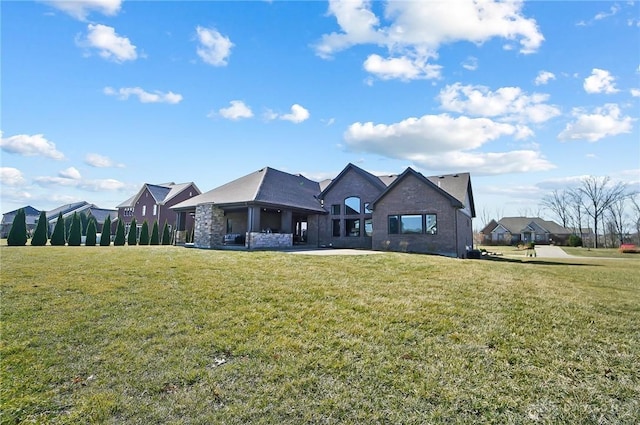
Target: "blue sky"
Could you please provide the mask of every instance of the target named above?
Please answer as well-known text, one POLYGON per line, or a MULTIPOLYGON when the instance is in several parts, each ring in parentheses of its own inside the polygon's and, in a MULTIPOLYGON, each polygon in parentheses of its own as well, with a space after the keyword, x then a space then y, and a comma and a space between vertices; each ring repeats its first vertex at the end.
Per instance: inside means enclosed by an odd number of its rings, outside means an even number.
POLYGON ((337 175, 349 161, 375 174, 401 173, 408 165, 426 175, 471 172, 477 211, 496 217, 539 213, 539 199, 553 190, 570 187, 586 175, 607 176, 640 189, 640 6, 639 2, 553 1, 512 2, 477 1, 353 1, 191 2, 88 0, 80 1, 3 1, 1 5, 1 209, 3 213, 29 204, 43 210, 82 199, 110 209, 135 193, 143 183, 194 181, 203 192, 266 166, 320 180, 337 175))

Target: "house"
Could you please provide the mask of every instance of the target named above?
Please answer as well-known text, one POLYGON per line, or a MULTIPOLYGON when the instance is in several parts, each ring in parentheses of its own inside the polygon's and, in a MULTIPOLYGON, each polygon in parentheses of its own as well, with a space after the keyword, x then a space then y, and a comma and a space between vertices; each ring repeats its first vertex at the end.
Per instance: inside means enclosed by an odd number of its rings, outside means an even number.
POLYGON ((321 214, 326 214, 318 197, 320 190, 320 184, 299 175, 294 175, 271 168, 266 167, 207 192, 175 205, 172 209, 177 213, 176 229, 179 233, 189 229, 187 221, 191 216, 195 220, 194 245, 201 248, 214 248, 232 245, 241 245, 250 249, 263 248, 280 248, 289 247, 296 243, 307 243, 309 218, 321 214))
POLYGON ((268 167, 259 170, 174 206, 178 219, 176 225, 178 230, 187 229, 182 220, 191 215, 195 220, 194 246, 202 248, 219 248, 233 245, 251 249, 287 248, 299 244, 316 247, 335 247, 431 253, 463 258, 473 245, 471 221, 475 213, 469 173, 426 177, 410 168, 398 176, 376 176, 352 164, 348 164, 335 179, 316 182, 301 175, 294 175, 268 167))
MULTIPOLYGON (((40 211, 31 206, 26 206, 20 209, 24 209, 25 215, 27 232, 30 234, 35 230, 40 213, 40 211)), ((0 223, 0 238, 7 238, 15 217, 19 209, 17 209, 3 214, 2 219, 0 223)))
MULTIPOLYGON (((178 184, 171 182, 160 184, 153 184, 145 183, 136 194, 117 206, 117 213, 118 219, 123 220, 127 234, 132 221, 134 217, 139 228, 146 219, 150 228, 156 220, 159 226, 163 226, 165 221, 172 227, 176 222, 176 211, 171 208, 177 204, 201 194, 197 186, 192 182, 178 184)), ((187 231, 193 230, 194 222, 193 216, 184 216, 181 223, 183 228, 182 232, 177 232, 174 236, 177 243, 184 242, 187 231)))
MULTIPOLYGON (((101 208, 85 201, 81 201, 73 203, 66 204, 46 212, 49 229, 49 233, 52 233, 58 220, 60 214, 62 214, 63 219, 66 221, 71 219, 74 213, 82 216, 83 214, 88 218, 93 217, 96 222, 96 229, 98 233, 102 233, 102 227, 108 215, 111 219, 111 233, 114 234, 117 222, 117 210, 101 208)), ((86 223, 83 223, 83 229, 86 233, 86 223)))
POLYGON ((502 244, 513 245, 521 243, 528 243, 532 242, 542 244, 565 244, 572 231, 554 222, 537 217, 504 217, 498 221, 492 220, 481 230, 485 243, 502 244))

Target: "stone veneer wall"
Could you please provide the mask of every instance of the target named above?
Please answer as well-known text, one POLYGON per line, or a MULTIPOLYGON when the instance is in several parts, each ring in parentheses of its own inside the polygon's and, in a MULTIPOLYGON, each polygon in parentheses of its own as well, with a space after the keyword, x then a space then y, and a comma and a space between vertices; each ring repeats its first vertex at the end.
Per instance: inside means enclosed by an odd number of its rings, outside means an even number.
POLYGON ((196 206, 194 237, 194 246, 198 248, 213 248, 222 246, 224 235, 226 231, 224 215, 224 211, 212 204, 204 204, 196 206))
POLYGON ((267 233, 249 232, 246 239, 245 246, 250 249, 267 249, 289 248, 293 246, 293 234, 289 233, 267 233))

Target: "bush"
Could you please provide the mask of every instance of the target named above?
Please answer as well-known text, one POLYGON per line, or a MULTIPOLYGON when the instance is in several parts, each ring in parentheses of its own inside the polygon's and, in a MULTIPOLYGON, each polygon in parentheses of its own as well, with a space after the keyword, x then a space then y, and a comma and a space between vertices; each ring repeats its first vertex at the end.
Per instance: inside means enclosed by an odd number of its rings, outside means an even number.
POLYGON ((96 245, 97 235, 96 222, 94 218, 90 217, 88 222, 86 236, 85 246, 94 246, 96 245))
POLYGON ((153 225, 151 238, 150 243, 150 245, 158 245, 160 244, 159 233, 158 224, 157 220, 155 220, 153 225))
POLYGON ((125 231, 124 224, 122 220, 118 220, 118 222, 115 236, 114 241, 114 246, 124 246, 126 241, 125 236, 125 231))
POLYGON ((7 244, 10 246, 23 246, 27 243, 27 238, 26 217, 24 209, 20 208, 17 212, 13 220, 12 226, 9 232, 7 244))
POLYGON ((53 246, 64 246, 66 242, 65 227, 65 221, 63 218, 62 213, 59 213, 59 215, 55 225, 54 230, 51 236, 50 243, 53 246))
POLYGON ((137 225, 135 217, 133 217, 131 222, 130 224, 127 242, 128 245, 133 246, 137 244, 137 225))
POLYGON ((111 215, 107 216, 103 224, 102 229, 100 244, 100 246, 110 246, 111 240, 111 221, 110 216, 111 215))
POLYGON ((167 221, 165 221, 163 229, 162 239, 161 244, 164 245, 170 245, 171 243, 171 237, 168 224, 167 221))
POLYGON ((579 247, 583 246, 583 243, 582 238, 577 235, 573 234, 571 235, 570 235, 567 241, 567 245, 571 247, 579 247))
POLYGON ((82 227, 80 218, 75 211, 71 220, 71 224, 69 232, 68 245, 71 246, 80 246, 81 244, 82 231, 81 227, 82 227))
POLYGON ((42 211, 40 214, 37 225, 32 238, 31 243, 32 246, 46 246, 48 239, 48 223, 46 217, 46 212, 42 211))
POLYGON ((149 245, 149 232, 148 223, 145 219, 142 224, 141 229, 139 240, 139 244, 142 245, 149 245))

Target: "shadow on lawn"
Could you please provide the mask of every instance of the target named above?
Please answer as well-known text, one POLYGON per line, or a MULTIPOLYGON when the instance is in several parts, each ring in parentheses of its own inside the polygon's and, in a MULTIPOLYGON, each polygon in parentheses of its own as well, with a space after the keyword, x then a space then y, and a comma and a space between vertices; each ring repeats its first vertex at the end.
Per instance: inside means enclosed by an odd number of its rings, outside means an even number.
POLYGON ((515 263, 526 264, 542 265, 561 266, 571 265, 576 266, 600 266, 596 264, 579 263, 573 262, 564 262, 554 261, 540 260, 530 259, 531 257, 526 258, 528 259, 521 259, 501 257, 495 256, 487 256, 482 259, 490 261, 515 263))

